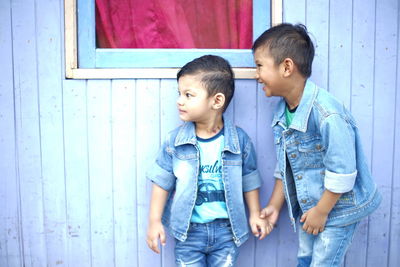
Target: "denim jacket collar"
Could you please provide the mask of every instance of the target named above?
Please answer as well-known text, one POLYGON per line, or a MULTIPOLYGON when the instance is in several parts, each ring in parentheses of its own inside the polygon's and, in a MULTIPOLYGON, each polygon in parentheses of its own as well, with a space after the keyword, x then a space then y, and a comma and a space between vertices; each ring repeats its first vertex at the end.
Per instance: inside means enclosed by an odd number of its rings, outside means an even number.
MULTIPOLYGON (((224 116, 223 115, 224 127, 224 133, 225 139, 224 151, 229 151, 232 153, 237 154, 241 154, 240 148, 238 134, 231 120, 224 116)), ((181 146, 179 145, 189 144, 196 145, 197 141, 195 130, 195 124, 192 122, 185 122, 179 131, 175 140, 175 146, 181 146)))
MULTIPOLYGON (((307 80, 300 103, 296 111, 295 115, 291 124, 289 128, 297 130, 305 133, 307 129, 307 125, 312 108, 318 92, 317 86, 311 81, 307 80)), ((274 118, 272 123, 272 127, 279 123, 286 125, 285 112, 286 103, 283 98, 277 105, 274 118)))

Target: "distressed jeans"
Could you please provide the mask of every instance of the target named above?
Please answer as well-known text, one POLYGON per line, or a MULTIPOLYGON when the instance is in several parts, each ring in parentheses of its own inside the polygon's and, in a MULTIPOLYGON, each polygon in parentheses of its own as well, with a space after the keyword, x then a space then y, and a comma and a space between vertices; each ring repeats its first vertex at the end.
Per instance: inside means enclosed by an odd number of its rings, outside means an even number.
POLYGON ((303 224, 299 224, 299 240, 298 263, 297 267, 338 267, 342 265, 345 254, 353 239, 356 227, 359 223, 355 223, 350 225, 342 227, 326 227, 323 232, 316 235, 309 234, 302 229, 303 224))
POLYGON ((238 255, 238 249, 233 240, 233 236, 229 220, 225 219, 218 219, 209 223, 191 223, 190 226, 187 239, 183 242, 176 240, 175 249, 175 257, 177 266, 182 267, 223 267, 234 266, 238 255))

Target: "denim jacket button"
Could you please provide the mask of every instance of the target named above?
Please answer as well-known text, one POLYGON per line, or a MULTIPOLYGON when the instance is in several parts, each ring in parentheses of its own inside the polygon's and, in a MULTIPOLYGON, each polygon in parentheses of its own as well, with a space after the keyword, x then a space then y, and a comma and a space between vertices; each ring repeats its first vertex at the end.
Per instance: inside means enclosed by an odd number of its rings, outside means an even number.
POLYGON ((298 156, 295 154, 291 154, 291 158, 296 158, 298 156))
POLYGON ((300 180, 302 179, 302 175, 298 175, 297 177, 299 181, 300 180))
POLYGON ((307 204, 307 200, 306 199, 302 199, 301 202, 305 204, 306 202, 307 204))

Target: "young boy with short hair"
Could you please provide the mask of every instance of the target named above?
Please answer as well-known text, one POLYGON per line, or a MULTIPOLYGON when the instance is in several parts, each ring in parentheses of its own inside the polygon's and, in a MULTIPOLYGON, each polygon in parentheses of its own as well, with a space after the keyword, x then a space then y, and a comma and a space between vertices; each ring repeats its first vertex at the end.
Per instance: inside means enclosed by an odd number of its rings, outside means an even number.
POLYGON ((248 207, 250 216, 249 221, 253 234, 261 239, 265 237, 267 230, 267 221, 260 218, 259 189, 261 181, 257 167, 255 151, 250 139, 244 131, 233 124, 223 113, 229 105, 234 93, 234 77, 229 63, 221 57, 208 55, 196 59, 186 64, 177 74, 179 96, 177 102, 180 117, 185 123, 168 134, 154 163, 146 176, 153 182, 147 238, 148 247, 159 254, 158 240, 165 244, 164 225, 176 240, 175 257, 177 266, 233 266, 237 258, 238 248, 249 237, 244 201, 248 207))
POLYGON ((381 199, 367 165, 367 160, 362 150, 358 129, 351 113, 330 94, 309 81, 314 53, 314 46, 304 25, 294 25, 285 23, 266 30, 255 42, 252 48, 257 69, 256 76, 259 82, 264 84, 263 90, 267 96, 278 96, 282 97, 276 108, 272 124, 277 157, 277 163, 275 171, 275 185, 269 203, 261 212, 261 217, 267 219, 272 226, 276 223, 283 203, 286 199, 289 215, 294 229, 296 219, 300 217, 298 266, 340 266, 353 237, 355 229, 359 221, 370 214, 379 206, 381 199))

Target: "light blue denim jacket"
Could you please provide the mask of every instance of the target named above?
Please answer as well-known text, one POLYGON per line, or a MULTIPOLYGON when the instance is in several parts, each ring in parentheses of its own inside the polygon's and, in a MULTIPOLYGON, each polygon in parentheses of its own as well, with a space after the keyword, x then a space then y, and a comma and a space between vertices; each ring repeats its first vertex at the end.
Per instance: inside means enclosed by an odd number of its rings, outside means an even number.
POLYGON ((349 111, 324 89, 318 88, 312 81, 307 81, 301 100, 289 129, 286 125, 285 110, 286 103, 283 98, 277 105, 272 125, 278 162, 273 175, 283 181, 285 197, 288 207, 290 218, 295 231, 295 220, 300 215, 316 205, 320 199, 325 189, 337 193, 343 193, 328 216, 326 226, 342 226, 354 223, 373 212, 379 206, 382 197, 377 190, 377 186, 372 179, 362 147, 358 129, 352 116, 349 111), (289 162, 292 172, 287 167, 289 162))
MULTIPOLYGON (((188 122, 170 132, 163 143, 156 160, 147 173, 147 178, 162 188, 170 192, 163 214, 162 221, 167 230, 178 240, 185 242, 197 194, 197 187, 199 171, 199 148, 198 150, 194 123, 188 122)), ((225 142, 222 153, 222 173, 227 209, 232 229, 234 243, 239 246, 248 238, 249 234, 247 219, 245 210, 243 193, 254 190, 260 187, 262 183, 257 167, 255 150, 249 137, 241 128, 234 126, 230 120, 224 117, 224 138, 225 142)))

